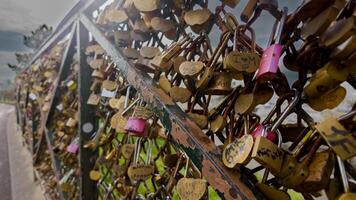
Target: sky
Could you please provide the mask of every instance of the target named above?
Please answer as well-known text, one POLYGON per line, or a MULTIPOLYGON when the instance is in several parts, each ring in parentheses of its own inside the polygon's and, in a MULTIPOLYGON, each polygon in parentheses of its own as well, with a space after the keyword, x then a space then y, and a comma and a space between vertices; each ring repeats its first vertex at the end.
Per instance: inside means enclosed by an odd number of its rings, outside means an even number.
POLYGON ((75 4, 78 0, 0 0, 0 90, 3 83, 10 79, 11 79, 16 75, 7 67, 7 63, 17 64, 16 63, 14 52, 22 52, 31 50, 23 46, 23 35, 28 35, 30 31, 34 30, 39 26, 43 24, 55 27, 65 15, 75 4))
MULTIPOLYGON (((17 64, 16 63, 14 52, 20 52, 28 51, 30 50, 23 45, 23 35, 29 34, 31 31, 36 29, 39 25, 46 24, 55 27, 65 15, 75 4, 79 0, 0 0, 0 89, 2 83, 7 82, 7 80, 11 79, 16 75, 7 67, 7 63, 17 64)), ((270 33, 271 27, 274 21, 273 17, 264 11, 262 15, 253 26, 255 29, 258 43, 263 47, 265 47, 267 41, 270 33)), ((279 0, 280 7, 287 5, 291 10, 295 9, 298 4, 301 0, 279 0)), ((247 2, 247 0, 241 0, 235 9, 229 9, 239 20, 239 15, 247 2)), ((214 1, 210 1, 211 5, 215 3, 214 1)), ((215 2, 220 3, 220 0, 215 2)))

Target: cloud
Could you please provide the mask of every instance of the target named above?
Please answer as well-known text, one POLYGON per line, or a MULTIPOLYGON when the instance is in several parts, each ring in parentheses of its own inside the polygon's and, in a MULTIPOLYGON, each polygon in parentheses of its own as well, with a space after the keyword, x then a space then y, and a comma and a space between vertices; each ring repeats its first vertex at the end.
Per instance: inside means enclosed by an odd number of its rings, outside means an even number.
POLYGON ((10 0, 0 0, 1 5, 0 10, 0 30, 3 31, 12 31, 17 32, 26 33, 38 24, 38 23, 35 17, 31 16, 30 11, 29 9, 20 4, 20 5, 15 2, 16 1, 10 0))
POLYGON ((16 64, 16 58, 14 52, 10 51, 0 51, 0 83, 12 78, 15 76, 15 72, 14 72, 7 66, 7 62, 8 63, 16 64))
POLYGON ((0 31, 10 31, 24 33, 28 33, 32 30, 36 29, 40 25, 45 23, 51 26, 56 26, 58 23, 65 15, 74 5, 78 1, 76 0, 16 0, 0 0, 0 31))

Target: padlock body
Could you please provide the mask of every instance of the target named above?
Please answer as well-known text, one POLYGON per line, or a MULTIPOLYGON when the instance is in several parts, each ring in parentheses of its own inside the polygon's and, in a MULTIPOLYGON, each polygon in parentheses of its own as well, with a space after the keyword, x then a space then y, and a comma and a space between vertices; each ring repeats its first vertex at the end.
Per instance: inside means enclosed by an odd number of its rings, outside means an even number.
MULTIPOLYGON (((266 131, 264 126, 260 124, 258 124, 255 129, 251 132, 251 134, 255 140, 258 136, 263 136, 263 132, 266 131)), ((271 141, 274 141, 276 137, 276 134, 275 133, 271 131, 267 131, 267 133, 266 138, 271 141)))
POLYGON ((66 147, 67 152, 75 154, 78 152, 79 148, 78 144, 74 143, 69 145, 68 144, 67 149, 66 147))
POLYGON ((127 122, 127 123, 125 127, 125 131, 126 131, 139 135, 144 135, 145 133, 146 120, 142 118, 134 117, 130 117, 127 122))
POLYGON ((282 49, 282 45, 278 44, 273 44, 265 50, 262 56, 261 63, 260 61, 259 69, 257 74, 257 78, 260 79, 269 78, 273 78, 277 72, 278 71, 278 67, 279 61, 281 55, 282 49))

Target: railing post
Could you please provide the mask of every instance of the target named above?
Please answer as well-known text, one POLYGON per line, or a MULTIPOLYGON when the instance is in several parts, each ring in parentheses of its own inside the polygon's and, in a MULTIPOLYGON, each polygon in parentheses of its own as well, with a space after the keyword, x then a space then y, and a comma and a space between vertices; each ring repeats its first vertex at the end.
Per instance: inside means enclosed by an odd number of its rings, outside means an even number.
POLYGON ((90 86, 92 69, 88 65, 86 60, 85 49, 89 41, 89 33, 78 20, 77 23, 77 44, 78 42, 77 51, 79 68, 78 79, 78 86, 79 102, 78 106, 79 116, 79 121, 78 132, 80 139, 79 164, 81 173, 80 182, 80 198, 84 200, 91 200, 97 199, 96 185, 95 182, 90 179, 89 176, 90 171, 94 166, 93 156, 97 153, 88 149, 83 148, 83 145, 88 141, 94 133, 96 129, 97 125, 95 117, 96 110, 95 107, 87 104, 87 100, 90 94, 90 86))

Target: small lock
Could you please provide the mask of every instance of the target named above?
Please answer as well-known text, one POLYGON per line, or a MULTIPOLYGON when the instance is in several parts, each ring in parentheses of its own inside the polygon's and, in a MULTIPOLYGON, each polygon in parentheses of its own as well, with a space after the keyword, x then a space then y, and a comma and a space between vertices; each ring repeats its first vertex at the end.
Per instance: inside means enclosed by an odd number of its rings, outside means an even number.
POLYGON ((307 96, 307 97, 312 98, 320 96, 329 91, 335 88, 341 83, 346 80, 349 73, 348 72, 347 68, 344 67, 336 61, 331 61, 317 71, 312 77, 309 84, 304 88, 304 91, 307 96))
POLYGON ((140 155, 142 138, 138 138, 136 142, 136 144, 134 154, 134 158, 132 163, 129 167, 127 173, 130 179, 133 181, 147 180, 149 176, 151 176, 154 172, 154 165, 152 165, 152 142, 149 138, 148 143, 148 149, 146 155, 145 163, 139 163, 139 159, 140 155))
POLYGON ((67 146, 66 151, 67 149, 67 152, 74 154, 76 154, 78 152, 79 148, 79 139, 77 136, 71 143, 71 144, 67 146))
POLYGON ((251 27, 243 25, 241 25, 236 28, 234 36, 234 46, 233 51, 228 54, 224 59, 224 65, 229 71, 234 72, 246 72, 250 73, 255 72, 258 68, 260 62, 260 58, 258 54, 256 52, 255 33, 251 27), (248 52, 241 52, 237 51, 237 38, 244 30, 248 30, 251 34, 251 50, 248 52))
POLYGON ((125 131, 126 131, 137 134, 138 135, 144 135, 145 131, 146 124, 146 120, 142 118, 136 117, 130 117, 127 122, 127 123, 125 127, 125 131))

